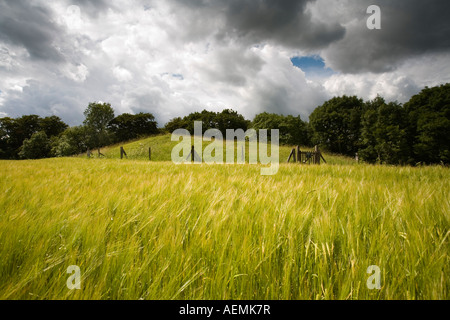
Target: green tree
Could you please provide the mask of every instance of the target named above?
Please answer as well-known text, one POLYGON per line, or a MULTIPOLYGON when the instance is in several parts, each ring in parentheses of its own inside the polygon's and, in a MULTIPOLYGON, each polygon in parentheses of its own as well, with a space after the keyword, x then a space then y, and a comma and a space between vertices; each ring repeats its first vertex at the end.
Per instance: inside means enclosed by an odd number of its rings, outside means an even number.
POLYGON ((395 102, 392 102, 388 104, 382 104, 377 111, 377 120, 374 133, 376 140, 376 144, 375 149, 378 155, 379 162, 389 164, 405 164, 408 159, 406 123, 405 111, 401 105, 395 102))
POLYGON ((430 164, 441 163, 449 164, 450 160, 450 83, 431 88, 427 87, 418 94, 412 97, 405 105, 408 122, 407 130, 408 144, 410 147, 410 162, 418 162, 430 164))
POLYGON ((217 130, 217 124, 216 120, 217 116, 217 113, 210 111, 204 110, 201 112, 194 112, 183 118, 186 127, 183 129, 187 129, 191 134, 194 134, 194 127, 195 121, 201 121, 202 123, 202 133, 210 129, 216 128, 217 130))
POLYGON ((94 147, 98 149, 98 153, 100 156, 100 148, 104 146, 109 143, 111 139, 110 135, 108 131, 108 126, 110 122, 114 119, 114 111, 109 103, 90 103, 88 107, 84 113, 85 117, 84 124, 89 130, 91 134, 91 143, 94 147))
POLYGON ((177 117, 172 119, 165 125, 164 129, 166 132, 171 133, 178 129, 185 129, 187 128, 187 124, 181 117, 177 117))
POLYGON ((376 148, 377 144, 377 140, 375 131, 378 119, 378 110, 381 106, 385 104, 385 99, 379 96, 373 100, 365 102, 363 108, 363 112, 361 120, 361 144, 360 148, 358 152, 361 159, 369 163, 374 163, 379 159, 379 155, 376 148))
POLYGON ((295 116, 289 115, 283 117, 279 127, 280 128, 281 142, 286 144, 293 145, 310 146, 311 144, 310 139, 308 133, 308 128, 306 123, 302 120, 300 116, 295 116))
POLYGON ((242 115, 238 114, 238 112, 228 109, 226 109, 221 112, 216 114, 214 120, 209 124, 222 132, 225 136, 227 129, 234 129, 232 130, 240 129, 247 130, 249 125, 249 121, 245 119, 242 115))
POLYGON ((85 126, 75 126, 67 129, 61 134, 57 140, 55 140, 52 146, 52 154, 57 157, 62 157, 74 155, 83 153, 92 148, 93 146, 89 144, 90 142, 90 136, 89 129, 85 126))
POLYGON ((32 135, 40 131, 44 131, 49 138, 56 136, 65 130, 68 126, 58 117, 54 116, 43 118, 43 119, 37 115, 25 115, 16 119, 8 118, 4 118, 0 119, 0 157, 7 159, 14 159, 19 157, 19 153, 24 141, 31 138, 32 135))
POLYGON ((136 115, 125 113, 115 118, 110 122, 108 126, 109 130, 113 133, 116 141, 118 142, 131 140, 137 138, 141 136, 146 136, 158 133, 157 123, 153 115, 149 113, 140 113, 136 115))
POLYGON ((361 142, 361 120, 363 105, 363 100, 355 96, 349 97, 345 95, 341 97, 336 97, 326 102, 314 110, 310 117, 310 123, 313 133, 312 139, 314 144, 318 144, 322 145, 330 151, 347 155, 354 156, 358 150, 361 142))
POLYGON ((254 118, 252 122, 252 126, 255 130, 266 129, 279 129, 282 121, 282 116, 273 113, 263 112, 264 113, 257 114, 254 118))
POLYGON ((183 118, 178 117, 171 120, 165 125, 165 130, 168 132, 172 132, 178 129, 186 129, 192 134, 194 134, 194 121, 202 121, 202 133, 210 129, 219 129, 225 137, 226 129, 241 129, 246 130, 249 126, 250 122, 237 112, 229 109, 226 109, 219 113, 205 110, 201 112, 194 112, 183 118))
POLYGON ((19 156, 24 159, 38 159, 45 158, 49 156, 51 150, 51 146, 50 141, 44 131, 40 131, 33 134, 30 139, 25 139, 21 148, 21 151, 19 152, 19 156))
POLYGON ((61 120, 58 116, 51 116, 39 120, 39 124, 40 130, 44 131, 49 138, 52 137, 60 135, 63 132, 68 128, 68 125, 61 120))
POLYGON ((10 159, 15 158, 16 154, 15 150, 19 147, 15 147, 12 145, 11 138, 14 133, 15 124, 15 120, 9 117, 5 117, 0 119, 0 159, 10 159))
POLYGON ((37 115, 26 115, 19 118, 13 119, 9 122, 8 127, 9 134, 8 142, 13 158, 17 158, 21 147, 25 139, 30 139, 33 134, 40 131, 40 117, 37 115))
POLYGON ((264 112, 256 115, 252 123, 252 127, 256 130, 267 129, 268 130, 268 135, 270 136, 270 129, 278 129, 280 136, 280 143, 284 144, 295 145, 310 145, 310 140, 308 136, 308 131, 307 124, 301 120, 300 116, 295 117, 291 115, 285 116, 272 113, 264 112))

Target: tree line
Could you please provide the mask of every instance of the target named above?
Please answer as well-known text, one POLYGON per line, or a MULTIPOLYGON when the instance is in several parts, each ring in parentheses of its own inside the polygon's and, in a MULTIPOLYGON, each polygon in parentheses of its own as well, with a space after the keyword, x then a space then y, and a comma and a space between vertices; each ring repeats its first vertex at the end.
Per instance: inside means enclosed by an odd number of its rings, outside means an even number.
POLYGON ((310 125, 312 134, 311 141, 315 144, 319 144, 332 152, 352 156, 358 153, 359 158, 369 163, 378 163, 400 165, 431 164, 449 164, 450 160, 450 84, 447 84, 431 88, 427 87, 403 105, 396 102, 387 102, 380 96, 370 101, 365 102, 357 97, 349 97, 345 96, 331 99, 315 110, 310 117, 310 125))
POLYGON ((448 164, 450 160, 450 83, 432 88, 427 87, 404 104, 396 102, 387 102, 380 96, 367 102, 355 96, 344 96, 332 98, 314 110, 307 122, 302 120, 300 116, 284 115, 264 112, 256 115, 251 122, 235 111, 228 109, 218 112, 204 110, 170 120, 163 128, 158 128, 155 118, 151 113, 123 114, 116 117, 110 103, 90 103, 84 113, 85 119, 81 126, 70 127, 57 116, 42 118, 36 115, 24 116, 16 119, 8 118, 0 118, 0 159, 32 159, 67 156, 79 154, 96 148, 100 154, 100 148, 107 145, 165 132, 169 133, 181 128, 194 134, 194 121, 202 121, 204 132, 209 129, 219 129, 224 135, 227 129, 279 129, 280 143, 288 145, 312 146, 317 144, 327 151, 354 157, 357 153, 359 159, 369 163, 397 164, 401 165, 430 164, 448 164))
POLYGON ((0 119, 0 159, 35 159, 70 156, 83 153, 89 150, 97 149, 99 153, 101 147, 111 144, 159 133, 154 116, 149 113, 141 113, 134 115, 125 113, 116 117, 113 109, 109 103, 90 103, 84 113, 85 119, 82 125, 70 127, 57 116, 42 118, 36 115, 28 115, 13 119, 8 117, 0 119))

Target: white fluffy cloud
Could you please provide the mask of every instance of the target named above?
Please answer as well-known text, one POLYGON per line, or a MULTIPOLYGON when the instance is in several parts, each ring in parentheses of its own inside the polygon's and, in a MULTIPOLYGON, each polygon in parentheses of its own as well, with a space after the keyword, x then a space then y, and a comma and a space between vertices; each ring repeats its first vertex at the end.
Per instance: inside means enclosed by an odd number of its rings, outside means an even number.
MULTIPOLYGON (((390 100, 406 101, 426 85, 430 86, 450 81, 449 54, 445 43, 440 45, 424 40, 418 45, 406 40, 390 54, 389 49, 394 41, 386 34, 368 34, 365 25, 364 1, 357 4, 354 0, 327 1, 323 0, 279 3, 275 1, 231 1, 227 5, 221 1, 211 1, 201 4, 197 1, 129 1, 93 2, 82 0, 50 2, 37 0, 32 2, 19 0, 0 4, 0 17, 8 26, 0 30, 0 115, 19 116, 24 114, 57 115, 70 124, 75 125, 82 122, 84 110, 91 101, 109 101, 118 113, 152 112, 161 125, 175 117, 205 108, 216 111, 230 107, 250 119, 256 114, 263 111, 300 115, 306 120, 312 110, 333 96, 347 94, 369 99, 379 94, 390 100), (302 70, 293 66, 290 60, 294 55, 321 55, 327 65, 340 73, 307 78, 302 70), (368 58, 366 52, 373 49, 375 53, 368 58), (381 49, 376 52, 377 40, 381 49), (422 50, 428 45, 430 50, 422 50)), ((390 18, 398 12, 398 5, 386 8, 390 18)))
POLYGON ((336 74, 324 80, 323 85, 326 91, 333 96, 346 94, 347 95, 355 95, 369 99, 374 99, 378 94, 390 101, 397 101, 403 103, 408 101, 412 95, 416 94, 426 86, 430 87, 443 83, 450 83, 450 66, 448 62, 450 58, 448 54, 430 54, 419 58, 409 59, 400 65, 393 72, 377 73, 364 72, 357 74, 336 74))

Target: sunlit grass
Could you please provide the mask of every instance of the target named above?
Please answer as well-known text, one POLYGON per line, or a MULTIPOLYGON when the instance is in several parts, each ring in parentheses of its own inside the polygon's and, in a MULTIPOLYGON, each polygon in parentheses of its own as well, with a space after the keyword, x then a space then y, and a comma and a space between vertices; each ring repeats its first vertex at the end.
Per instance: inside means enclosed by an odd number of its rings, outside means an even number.
MULTIPOLYGON (((149 160, 149 148, 151 148, 151 161, 172 161, 171 156, 172 149, 180 142, 176 141, 171 141, 171 135, 169 134, 145 138, 126 143, 122 143, 112 146, 104 148, 101 151, 106 158, 112 159, 116 159, 120 158, 120 147, 123 147, 127 154, 127 158, 131 160, 149 160)), ((355 160, 344 156, 329 154, 324 151, 323 155, 328 164, 356 164, 355 160)), ((279 148, 279 159, 280 163, 286 163, 291 151, 294 146, 289 146, 281 145, 279 148)), ((249 147, 248 142, 246 142, 245 153, 245 160, 248 164, 249 158, 249 147)), ((226 139, 224 142, 224 162, 226 162, 226 139)), ((301 150, 306 151, 313 151, 313 148, 301 147, 301 150)), ((211 143, 205 141, 203 144, 203 150, 211 143)), ((237 156, 237 144, 235 144, 235 161, 237 156)), ((270 155, 270 145, 268 149, 270 155)), ((97 156, 95 152, 92 155, 97 156)), ((81 155, 81 157, 85 157, 85 155, 81 155)))
POLYGON ((261 176, 259 165, 175 165, 170 162, 154 162, 135 160, 66 158, 35 161, 0 161, 0 299, 449 299, 449 180, 449 169, 440 167, 406 168, 360 165, 313 165, 283 164, 275 176, 261 176), (71 265, 79 265, 82 275, 81 290, 70 290, 66 287, 67 269, 71 265), (382 271, 381 290, 369 290, 365 284, 369 276, 366 271, 370 265, 378 265, 382 271))

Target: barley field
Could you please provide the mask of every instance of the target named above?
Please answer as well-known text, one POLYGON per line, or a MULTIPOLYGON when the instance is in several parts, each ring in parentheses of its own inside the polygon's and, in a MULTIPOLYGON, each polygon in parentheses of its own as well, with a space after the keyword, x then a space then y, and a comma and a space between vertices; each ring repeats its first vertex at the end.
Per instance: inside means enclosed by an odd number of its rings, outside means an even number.
POLYGON ((261 165, 176 165, 169 161, 151 162, 138 159, 119 160, 109 156, 105 149, 106 159, 69 158, 29 161, 0 161, 0 299, 70 299, 176 299, 263 299, 267 300, 324 299, 450 299, 449 239, 450 213, 450 170, 442 167, 398 167, 359 165, 330 156, 328 165, 281 164, 275 176, 261 176, 261 165), (68 277, 67 268, 72 265, 80 266, 81 274, 81 290, 69 290, 66 284, 68 277), (377 265, 381 271, 381 288, 372 290, 367 287, 367 267, 377 265))

